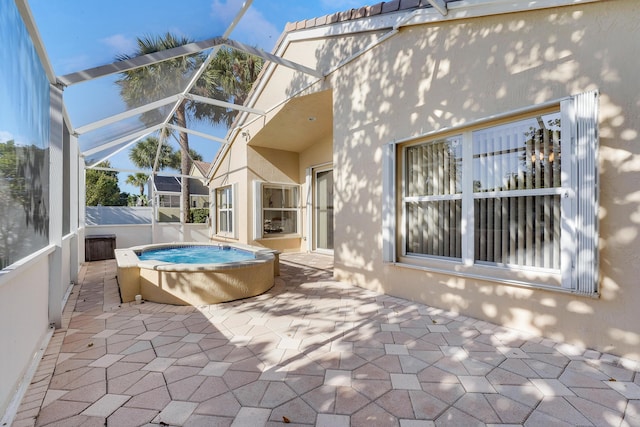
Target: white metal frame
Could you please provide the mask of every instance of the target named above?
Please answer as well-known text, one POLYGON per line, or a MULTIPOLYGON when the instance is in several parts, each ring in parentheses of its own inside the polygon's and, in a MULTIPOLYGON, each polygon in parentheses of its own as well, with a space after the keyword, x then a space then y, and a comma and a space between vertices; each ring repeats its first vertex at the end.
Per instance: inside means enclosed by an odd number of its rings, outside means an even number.
MULTIPOLYGON (((318 208, 318 199, 319 195, 317 181, 318 174, 323 172, 334 171, 333 163, 321 165, 313 168, 312 181, 312 221, 310 225, 310 228, 313 245, 312 247, 315 252, 332 255, 335 251, 332 249, 319 248, 318 243, 319 234, 318 231, 318 218, 316 211, 318 208)), ((335 229, 334 225, 334 228, 333 233, 335 229)))

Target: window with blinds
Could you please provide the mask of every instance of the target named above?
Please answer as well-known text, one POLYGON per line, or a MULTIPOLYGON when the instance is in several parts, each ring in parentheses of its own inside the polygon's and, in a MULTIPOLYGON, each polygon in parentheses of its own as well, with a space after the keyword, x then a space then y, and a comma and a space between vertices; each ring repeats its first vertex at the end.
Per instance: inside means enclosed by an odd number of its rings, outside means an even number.
POLYGON ((553 113, 471 132, 474 210, 474 259, 479 262, 536 267, 556 270, 560 268, 560 199, 561 179, 560 126, 561 122, 560 113, 553 113))
POLYGON ((459 137, 453 137, 406 148, 406 193, 405 197, 406 219, 406 252, 411 253, 460 258, 462 249, 461 243, 462 191, 462 151, 459 137))
MULTIPOLYGON (((385 261, 404 263, 416 258, 453 261, 433 267, 441 271, 451 268, 458 275, 467 273, 479 277, 487 276, 486 267, 505 270, 529 270, 556 276, 558 285, 577 293, 597 294, 598 270, 598 160, 598 92, 589 92, 558 101, 556 112, 549 103, 539 114, 532 108, 512 119, 505 115, 493 122, 486 120, 467 129, 461 128, 457 135, 442 137, 434 136, 420 142, 390 143, 385 151, 383 197, 383 254, 385 261), (396 252, 395 243, 401 244, 402 250, 396 252), (475 266, 486 268, 473 270, 475 266)), ((495 277, 515 283, 523 276, 517 273, 512 279, 502 273, 495 277)))

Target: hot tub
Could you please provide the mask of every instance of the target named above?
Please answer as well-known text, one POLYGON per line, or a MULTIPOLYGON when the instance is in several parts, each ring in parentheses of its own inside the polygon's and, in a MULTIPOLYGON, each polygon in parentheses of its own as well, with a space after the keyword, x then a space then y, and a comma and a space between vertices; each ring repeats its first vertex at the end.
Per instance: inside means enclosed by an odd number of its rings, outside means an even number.
POLYGON ((133 302, 136 295, 141 295, 143 300, 166 304, 198 306, 230 301, 258 295, 264 293, 274 285, 274 278, 278 273, 278 252, 264 249, 238 245, 190 243, 147 245, 115 250, 117 265, 117 276, 122 302, 133 302), (236 250, 246 251, 252 255, 249 259, 238 261, 191 264, 152 260, 141 260, 138 255, 149 250, 182 248, 191 246, 209 246, 213 251, 236 250))

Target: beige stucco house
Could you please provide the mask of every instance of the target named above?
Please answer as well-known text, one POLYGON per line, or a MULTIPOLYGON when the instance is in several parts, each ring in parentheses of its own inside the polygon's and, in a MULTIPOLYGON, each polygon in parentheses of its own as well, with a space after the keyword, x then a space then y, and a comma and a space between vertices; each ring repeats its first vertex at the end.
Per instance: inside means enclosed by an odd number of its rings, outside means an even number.
POLYGON ((591 1, 540 0, 535 2, 491 1, 455 1, 445 2, 403 1, 388 2, 289 25, 273 52, 296 66, 271 63, 265 67, 246 105, 260 114, 241 112, 227 144, 210 170, 209 183, 216 200, 212 232, 215 240, 234 241, 286 251, 319 251, 334 257, 336 279, 599 351, 640 360, 640 238, 640 79, 640 2, 633 0, 591 1))

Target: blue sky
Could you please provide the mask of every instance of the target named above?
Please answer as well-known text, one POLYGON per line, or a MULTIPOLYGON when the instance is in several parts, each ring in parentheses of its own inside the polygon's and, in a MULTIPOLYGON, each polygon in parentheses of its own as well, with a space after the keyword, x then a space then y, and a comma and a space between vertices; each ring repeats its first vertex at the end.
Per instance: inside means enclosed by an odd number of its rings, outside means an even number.
MULTIPOLYGON (((162 34, 169 32, 196 40, 202 40, 221 35, 242 5, 243 0, 190 0, 183 2, 172 0, 111 0, 107 1, 83 0, 30 0, 30 6, 55 73, 61 75, 113 62, 117 55, 133 53, 137 37, 162 34)), ((231 35, 233 39, 271 51, 287 23, 324 15, 368 4, 365 0, 333 0, 307 1, 279 0, 254 0, 251 7, 231 35)), ((126 110, 111 77, 69 87, 65 90, 64 98, 73 126, 78 127, 126 110)), ((204 161, 212 161, 220 145, 207 140, 190 136, 190 146, 203 155, 204 161)), ((126 151, 109 159, 114 167, 132 169, 126 151)), ((137 193, 136 188, 123 184, 128 173, 119 173, 121 191, 137 193)), ((227 129, 215 129, 212 134, 223 137, 227 129)))

